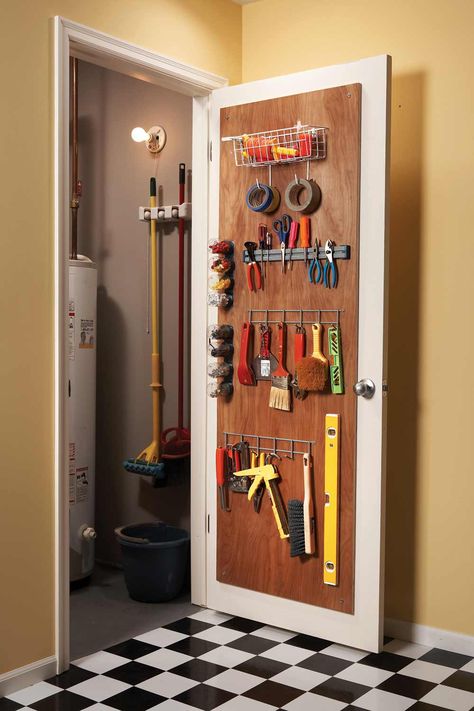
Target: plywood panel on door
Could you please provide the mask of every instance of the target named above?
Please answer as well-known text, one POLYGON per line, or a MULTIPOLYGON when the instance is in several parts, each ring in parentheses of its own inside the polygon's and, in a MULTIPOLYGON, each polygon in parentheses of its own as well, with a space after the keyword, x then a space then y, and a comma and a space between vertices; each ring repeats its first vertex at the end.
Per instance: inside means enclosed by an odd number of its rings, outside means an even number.
MULTIPOLYGON (((312 448, 318 548, 314 557, 289 558, 289 542, 279 538, 268 498, 264 498, 260 513, 256 514, 244 495, 230 494, 231 512, 223 512, 218 506, 217 537, 217 578, 220 582, 349 613, 353 611, 355 482, 356 402, 352 389, 357 373, 358 253, 361 90, 359 83, 282 98, 221 109, 221 137, 292 126, 298 122, 327 127, 327 156, 325 160, 310 162, 310 173, 320 186, 323 194, 321 206, 311 217, 313 238, 323 244, 329 238, 337 245, 350 245, 351 260, 337 262, 339 280, 336 290, 310 284, 304 263, 296 262, 282 275, 279 262, 269 264, 263 290, 251 293, 247 289, 244 266, 241 259, 244 242, 258 240, 258 223, 265 222, 271 230, 272 220, 286 212, 298 220, 298 214, 289 212, 284 202, 274 216, 260 215, 249 210, 245 203, 246 192, 256 177, 267 183, 268 168, 236 168, 231 144, 222 144, 220 171, 220 238, 235 241, 235 267, 234 307, 220 314, 220 321, 233 324, 235 333, 235 367, 239 354, 241 325, 248 319, 248 309, 342 309, 340 316, 345 385, 345 395, 311 393, 304 401, 293 400, 292 413, 268 408, 270 382, 259 382, 256 387, 243 386, 234 378, 234 394, 230 400, 218 402, 218 445, 224 445, 223 431, 229 431, 285 438, 315 440, 312 448), (327 586, 322 583, 324 450, 324 415, 337 412, 341 417, 340 573, 338 587, 327 586)), ((292 460, 285 458, 277 464, 281 475, 280 489, 285 502, 292 498, 303 499, 303 465, 301 455, 292 460)), ((306 177, 306 163, 273 167, 272 182, 282 192, 295 175, 306 177)), ((288 326, 287 368, 294 373, 293 344, 295 326, 288 326)), ((307 326, 307 351, 311 352, 311 327, 307 326)), ((258 350, 258 329, 256 325, 254 351, 258 350)), ((276 327, 273 328, 274 343, 271 351, 276 352, 276 327)), ((327 332, 325 328, 324 351, 327 356, 327 332)), ((273 247, 279 246, 274 234, 273 247)))

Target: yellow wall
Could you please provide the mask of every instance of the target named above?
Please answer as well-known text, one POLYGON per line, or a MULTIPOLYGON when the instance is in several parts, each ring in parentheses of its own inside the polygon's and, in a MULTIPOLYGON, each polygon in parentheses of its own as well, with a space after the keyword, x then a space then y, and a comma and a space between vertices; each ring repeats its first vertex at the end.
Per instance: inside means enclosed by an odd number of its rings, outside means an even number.
POLYGON ((2 55, 0 66, 0 156, 1 255, 0 266, 0 398, 1 406, 0 439, 0 559, 2 583, 0 587, 0 674, 53 654, 53 551, 53 271, 52 198, 52 102, 51 17, 60 15, 224 76, 237 83, 241 76, 241 9, 229 0, 14 0, 2 1, 0 10, 0 43, 2 55))
POLYGON ((387 53, 393 56, 391 245, 390 264, 389 376, 390 381, 388 450, 386 616, 474 635, 474 535, 473 528, 474 470, 472 454, 474 375, 471 359, 474 343, 472 332, 474 241, 472 234, 474 222, 474 127, 473 123, 474 3, 470 0, 284 0, 262 0, 243 8, 243 81, 247 81, 387 53))

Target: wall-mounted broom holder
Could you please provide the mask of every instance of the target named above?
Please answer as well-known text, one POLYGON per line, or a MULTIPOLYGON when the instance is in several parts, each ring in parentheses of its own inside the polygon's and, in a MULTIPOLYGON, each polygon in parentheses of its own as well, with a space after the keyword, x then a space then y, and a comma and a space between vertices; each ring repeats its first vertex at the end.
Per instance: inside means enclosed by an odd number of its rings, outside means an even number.
POLYGON ((231 432, 223 431, 224 447, 227 448, 239 442, 248 442, 250 448, 255 451, 257 455, 263 452, 274 455, 281 458, 282 455, 289 459, 293 459, 295 455, 303 455, 307 454, 311 456, 312 448, 316 441, 312 440, 306 440, 281 437, 265 436, 253 434, 231 432))
MULTIPOLYGON (((326 260, 326 255, 324 246, 319 246, 316 253, 316 247, 285 249, 285 262, 300 261, 310 261, 315 258, 317 252, 317 258, 325 262, 326 260)), ((255 249, 255 258, 258 263, 273 262, 282 262, 282 254, 281 249, 273 249, 267 250, 255 249)), ((333 258, 340 260, 350 260, 350 245, 334 245, 333 258)), ((249 264, 249 255, 247 249, 242 252, 242 261, 249 264)))
POLYGON ((144 206, 139 206, 139 220, 142 221, 148 222, 153 219, 159 222, 172 221, 177 220, 181 218, 190 221, 192 213, 192 204, 188 202, 185 202, 179 205, 171 205, 154 207, 144 206))
POLYGON ((271 324, 284 323, 288 325, 302 326, 317 323, 324 325, 328 325, 339 326, 340 320, 340 315, 345 310, 341 309, 252 309, 248 310, 248 322, 254 324, 262 324, 266 325, 271 324), (297 314, 297 318, 293 317, 297 314))

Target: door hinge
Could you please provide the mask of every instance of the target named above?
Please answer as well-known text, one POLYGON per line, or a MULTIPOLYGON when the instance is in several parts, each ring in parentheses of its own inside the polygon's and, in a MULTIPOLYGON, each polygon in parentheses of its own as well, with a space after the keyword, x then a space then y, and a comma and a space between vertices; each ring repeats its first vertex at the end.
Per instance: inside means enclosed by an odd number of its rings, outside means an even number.
POLYGON ((210 532, 210 514, 208 514, 207 519, 207 531, 209 535, 210 532))
POLYGON ((209 159, 211 163, 212 161, 212 141, 210 141, 209 146, 209 159))

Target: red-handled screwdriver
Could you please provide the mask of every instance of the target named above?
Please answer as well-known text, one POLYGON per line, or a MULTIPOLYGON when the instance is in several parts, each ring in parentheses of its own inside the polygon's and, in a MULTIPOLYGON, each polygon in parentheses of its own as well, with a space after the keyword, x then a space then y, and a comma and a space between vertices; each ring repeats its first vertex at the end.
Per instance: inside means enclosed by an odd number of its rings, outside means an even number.
POLYGON ((225 489, 225 462, 226 452, 223 447, 218 447, 216 450, 216 478, 217 484, 219 488, 220 504, 222 510, 225 511, 227 510, 225 489))

